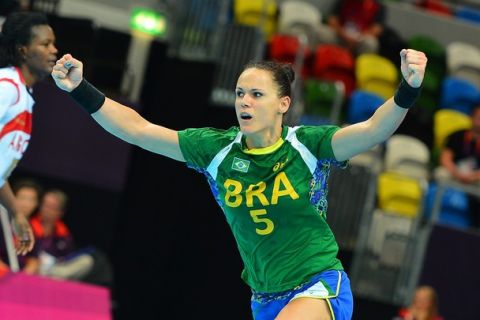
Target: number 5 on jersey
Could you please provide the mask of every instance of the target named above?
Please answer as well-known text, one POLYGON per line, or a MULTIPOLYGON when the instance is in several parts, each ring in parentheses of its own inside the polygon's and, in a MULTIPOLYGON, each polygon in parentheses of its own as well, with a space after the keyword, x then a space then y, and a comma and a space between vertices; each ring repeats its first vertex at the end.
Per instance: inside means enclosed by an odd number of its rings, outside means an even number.
POLYGON ((257 228, 255 229, 257 234, 262 235, 267 235, 273 232, 274 228, 274 224, 273 221, 267 218, 263 217, 258 217, 261 216, 268 214, 267 213, 266 209, 258 209, 256 210, 250 210, 250 214, 254 222, 258 224, 262 224, 262 228, 257 228))

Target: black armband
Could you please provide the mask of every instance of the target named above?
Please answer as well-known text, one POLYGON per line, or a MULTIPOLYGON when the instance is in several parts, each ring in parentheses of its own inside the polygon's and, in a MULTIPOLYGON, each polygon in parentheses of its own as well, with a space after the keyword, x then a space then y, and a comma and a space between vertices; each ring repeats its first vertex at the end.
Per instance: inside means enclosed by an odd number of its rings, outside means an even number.
POLYGON ((421 91, 421 87, 415 88, 411 87, 403 78, 400 83, 394 96, 394 101, 399 107, 403 108, 408 109, 413 106, 415 102, 420 95, 421 91))
POLYGON ((96 88, 85 79, 83 79, 77 88, 68 93, 82 108, 83 108, 89 113, 91 114, 99 110, 103 104, 106 98, 104 94, 96 88))

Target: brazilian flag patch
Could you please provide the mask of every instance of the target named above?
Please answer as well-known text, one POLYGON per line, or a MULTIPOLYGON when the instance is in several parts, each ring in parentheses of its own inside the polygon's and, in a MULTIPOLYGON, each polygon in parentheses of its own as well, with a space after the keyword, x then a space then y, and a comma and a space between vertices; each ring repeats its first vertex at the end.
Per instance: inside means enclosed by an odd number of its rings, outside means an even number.
POLYGON ((251 161, 241 159, 234 157, 232 164, 232 169, 238 171, 242 172, 247 173, 249 168, 250 162, 251 161))

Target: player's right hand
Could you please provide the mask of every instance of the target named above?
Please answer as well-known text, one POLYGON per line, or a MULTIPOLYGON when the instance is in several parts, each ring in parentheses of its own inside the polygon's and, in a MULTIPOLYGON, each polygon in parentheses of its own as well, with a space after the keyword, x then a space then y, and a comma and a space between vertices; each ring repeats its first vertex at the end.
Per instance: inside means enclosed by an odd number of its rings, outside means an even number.
POLYGON ((69 54, 66 54, 58 60, 53 68, 52 72, 52 76, 57 86, 61 89, 65 91, 70 92, 76 88, 81 82, 83 78, 83 63, 80 61, 74 58, 69 54))

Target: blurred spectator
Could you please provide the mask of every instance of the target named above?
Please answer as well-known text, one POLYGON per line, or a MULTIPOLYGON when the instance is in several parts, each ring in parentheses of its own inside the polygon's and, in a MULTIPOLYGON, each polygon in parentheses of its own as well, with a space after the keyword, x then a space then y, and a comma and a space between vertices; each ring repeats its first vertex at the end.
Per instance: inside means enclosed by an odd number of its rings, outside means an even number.
POLYGON ((400 309, 397 317, 394 318, 394 320, 444 320, 438 313, 438 297, 436 292, 434 288, 430 286, 418 286, 415 292, 412 302, 408 307, 400 309))
POLYGON ((348 48, 353 54, 358 55, 364 53, 377 53, 379 49, 379 38, 383 31, 385 11, 384 5, 380 1, 372 0, 337 0, 331 14, 328 18, 327 25, 320 28, 318 34, 320 43, 333 43, 342 45, 348 48))
POLYGON ((24 214, 26 218, 30 218, 32 214, 38 210, 38 207, 42 193, 42 188, 39 183, 32 179, 22 179, 15 182, 12 187, 17 201, 18 208, 17 208, 20 213, 24 214))
MULTIPOLYGON (((435 178, 438 180, 453 179, 465 184, 476 184, 480 186, 480 105, 476 105, 471 112, 472 128, 467 130, 462 130, 455 132, 448 136, 445 146, 441 151, 440 158, 440 166, 435 171, 435 178)), ((475 227, 480 227, 480 202, 477 197, 469 195, 469 206, 471 214, 472 224, 475 227)))
POLYGON ((27 273, 34 274, 38 274, 56 278, 75 280, 110 286, 112 278, 110 264, 101 251, 91 247, 77 249, 74 242, 74 239, 69 229, 63 220, 68 199, 66 194, 60 190, 54 189, 46 192, 42 199, 38 213, 30 220, 36 239, 35 247, 32 253, 28 255, 27 263, 23 270, 27 273))

